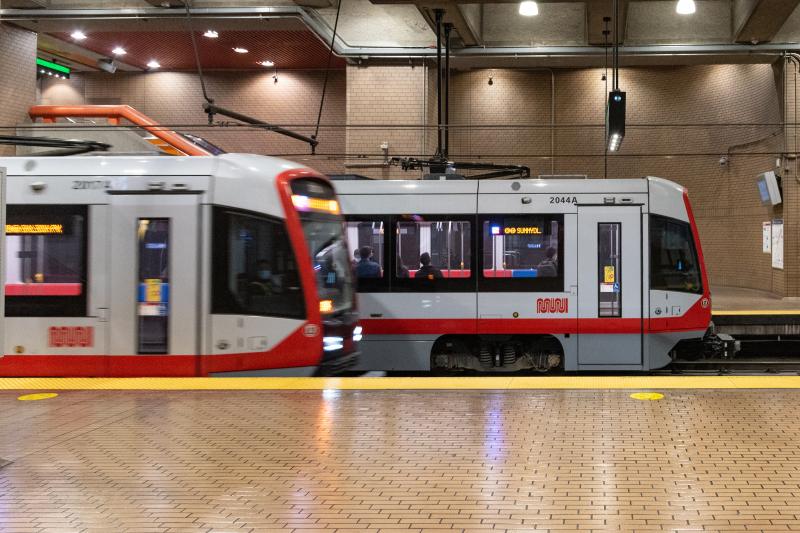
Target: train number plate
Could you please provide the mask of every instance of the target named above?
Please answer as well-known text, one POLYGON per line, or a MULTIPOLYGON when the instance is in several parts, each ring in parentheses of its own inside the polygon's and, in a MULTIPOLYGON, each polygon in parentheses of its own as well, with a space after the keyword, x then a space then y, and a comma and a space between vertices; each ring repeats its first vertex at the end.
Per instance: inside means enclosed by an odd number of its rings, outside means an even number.
POLYGON ((548 199, 550 204, 576 204, 578 199, 574 196, 570 197, 571 196, 552 196, 548 199))

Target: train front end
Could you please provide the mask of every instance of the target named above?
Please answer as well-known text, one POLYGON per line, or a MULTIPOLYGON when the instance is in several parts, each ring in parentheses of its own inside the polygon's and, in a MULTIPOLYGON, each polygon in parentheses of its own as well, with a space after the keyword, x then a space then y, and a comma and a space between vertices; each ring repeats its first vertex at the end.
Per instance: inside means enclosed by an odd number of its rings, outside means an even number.
POLYGON ((307 279, 309 286, 314 286, 314 304, 309 306, 309 318, 321 326, 322 354, 318 372, 323 375, 341 372, 354 366, 358 353, 358 345, 361 335, 356 308, 355 292, 340 206, 333 187, 327 180, 314 176, 296 176, 288 180, 291 209, 296 217, 301 234, 296 237, 305 243, 306 250, 311 271, 307 279))

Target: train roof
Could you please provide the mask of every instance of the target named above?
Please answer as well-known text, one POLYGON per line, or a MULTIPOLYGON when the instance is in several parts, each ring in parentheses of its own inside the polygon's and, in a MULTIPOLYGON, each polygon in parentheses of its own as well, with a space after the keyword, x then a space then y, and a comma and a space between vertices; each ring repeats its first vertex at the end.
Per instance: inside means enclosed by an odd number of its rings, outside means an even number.
POLYGON ((648 193, 652 187, 676 193, 682 194, 684 189, 676 183, 658 177, 647 177, 632 179, 546 179, 533 178, 529 179, 477 180, 346 180, 334 182, 337 192, 344 195, 377 194, 471 194, 479 192, 483 194, 494 194, 517 193, 524 194, 613 193, 648 193))
POLYGON ((305 168, 304 165, 274 157, 250 154, 225 154, 217 156, 200 156, 188 157, 107 155, 58 157, 32 156, 0 157, 0 167, 5 167, 9 176, 62 176, 66 177, 115 176, 223 176, 227 177, 246 176, 273 180, 280 173, 288 170, 305 168))

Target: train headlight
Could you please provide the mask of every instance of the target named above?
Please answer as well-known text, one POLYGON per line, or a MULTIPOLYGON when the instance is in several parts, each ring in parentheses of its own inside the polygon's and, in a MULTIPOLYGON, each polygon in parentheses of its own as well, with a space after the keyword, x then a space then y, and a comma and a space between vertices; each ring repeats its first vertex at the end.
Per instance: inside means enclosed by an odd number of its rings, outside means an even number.
POLYGON ((352 338, 354 342, 359 342, 362 340, 362 336, 363 328, 360 326, 356 326, 353 331, 353 334, 352 338))
POLYGON ((324 314, 327 314, 333 312, 333 301, 331 300, 321 300, 320 303, 320 312, 324 314))
POLYGON ((344 345, 344 341, 343 337, 335 336, 328 337, 323 337, 323 351, 334 351, 338 350, 343 349, 344 345))

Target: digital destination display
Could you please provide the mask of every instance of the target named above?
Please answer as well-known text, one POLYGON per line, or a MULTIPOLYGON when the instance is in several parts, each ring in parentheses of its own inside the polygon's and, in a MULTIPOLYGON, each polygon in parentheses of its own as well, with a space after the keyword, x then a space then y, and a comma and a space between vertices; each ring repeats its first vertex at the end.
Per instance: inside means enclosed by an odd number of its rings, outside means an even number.
POLYGON ((6 235, 41 235, 64 234, 64 228, 63 224, 6 224, 6 235))
POLYGON ((503 228, 503 233, 506 235, 541 235, 542 231, 540 227, 534 226, 517 226, 515 227, 507 227, 503 228))

